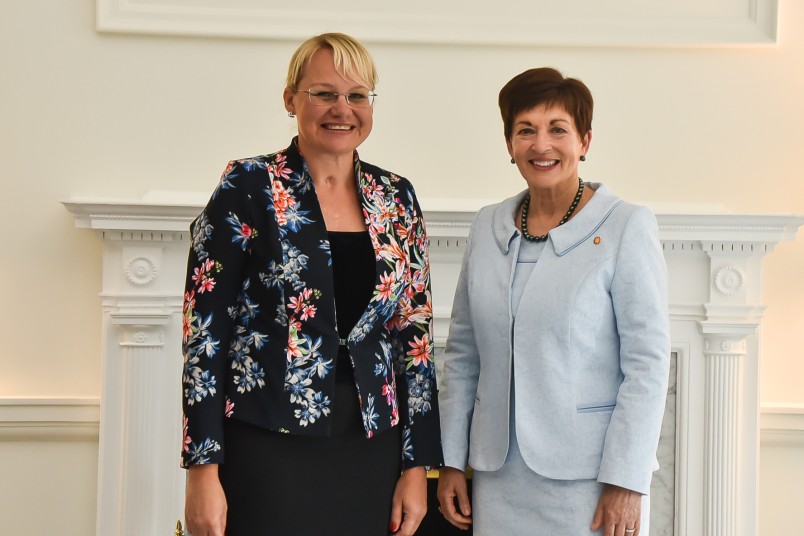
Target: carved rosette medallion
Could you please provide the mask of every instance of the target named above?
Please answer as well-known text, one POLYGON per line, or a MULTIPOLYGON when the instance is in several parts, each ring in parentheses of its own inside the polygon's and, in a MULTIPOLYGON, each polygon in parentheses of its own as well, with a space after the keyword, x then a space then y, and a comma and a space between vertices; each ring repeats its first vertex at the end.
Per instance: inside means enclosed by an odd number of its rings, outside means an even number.
POLYGON ((716 271, 713 278, 715 287, 722 295, 732 295, 741 290, 744 286, 745 277, 741 269, 733 266, 725 266, 716 271))
POLYGON ((146 285, 154 280, 157 274, 158 270, 155 262, 147 257, 139 256, 129 260, 125 267, 125 274, 128 280, 133 284, 140 286, 146 285))

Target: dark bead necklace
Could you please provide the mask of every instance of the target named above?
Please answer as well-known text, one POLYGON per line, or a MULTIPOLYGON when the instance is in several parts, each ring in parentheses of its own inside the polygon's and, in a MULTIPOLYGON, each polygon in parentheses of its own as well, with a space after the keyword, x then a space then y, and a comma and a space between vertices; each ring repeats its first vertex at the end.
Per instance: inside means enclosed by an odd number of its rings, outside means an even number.
MULTIPOLYGON (((525 198, 522 205, 521 226, 522 235, 527 241, 538 242, 545 241, 549 237, 547 233, 537 236, 530 235, 527 230, 527 222, 530 200, 530 193, 528 193, 525 198)), ((572 215, 578 204, 582 196, 584 188, 584 181, 579 177, 579 186, 575 196, 567 212, 558 224, 560 226, 567 222, 572 215)))

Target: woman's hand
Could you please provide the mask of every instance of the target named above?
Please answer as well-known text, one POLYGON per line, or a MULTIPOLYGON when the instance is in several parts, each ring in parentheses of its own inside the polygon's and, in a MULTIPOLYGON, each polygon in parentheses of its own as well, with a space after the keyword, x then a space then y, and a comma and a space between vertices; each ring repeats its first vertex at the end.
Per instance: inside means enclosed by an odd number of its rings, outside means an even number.
POLYGON ((470 501, 468 495, 466 477, 464 472, 458 469, 450 467, 442 467, 439 471, 439 478, 437 494, 440 506, 440 510, 447 520, 452 524, 462 530, 468 530, 472 522, 470 501), (456 509, 455 503, 456 499, 460 510, 456 509))
POLYGON ((603 536, 639 536, 640 530, 641 502, 642 494, 615 485, 607 484, 601 495, 590 529, 594 531, 603 529, 603 536))
POLYGON ((185 515, 186 527, 191 536, 224 536, 227 508, 226 499, 218 475, 218 465, 213 463, 208 465, 198 465, 190 467, 186 485, 185 515))
POLYGON ((424 467, 413 467, 404 471, 398 480, 393 497, 390 530, 393 534, 401 536, 413 536, 427 511, 427 487, 426 472, 424 467))

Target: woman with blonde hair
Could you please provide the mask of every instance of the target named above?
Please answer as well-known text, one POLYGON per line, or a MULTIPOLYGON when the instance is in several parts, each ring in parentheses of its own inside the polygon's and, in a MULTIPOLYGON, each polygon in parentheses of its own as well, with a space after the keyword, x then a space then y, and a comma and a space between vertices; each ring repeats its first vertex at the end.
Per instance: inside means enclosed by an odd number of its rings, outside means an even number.
POLYGON ((184 431, 183 466, 187 467, 186 523, 193 536, 278 534, 375 536, 387 534, 413 535, 426 511, 426 467, 442 463, 432 347, 432 316, 427 239, 421 211, 409 180, 361 160, 355 151, 371 132, 377 74, 371 57, 361 44, 345 34, 329 33, 308 39, 295 51, 290 63, 283 104, 299 131, 286 150, 230 162, 208 205, 193 223, 184 306, 184 431))

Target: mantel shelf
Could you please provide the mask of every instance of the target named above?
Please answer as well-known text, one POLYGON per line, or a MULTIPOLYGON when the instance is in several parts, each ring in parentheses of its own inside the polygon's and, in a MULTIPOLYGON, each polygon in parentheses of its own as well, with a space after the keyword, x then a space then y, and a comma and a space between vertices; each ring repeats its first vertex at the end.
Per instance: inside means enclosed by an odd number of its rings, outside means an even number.
MULTIPOLYGON (((794 239, 797 229, 804 224, 804 215, 754 214, 740 214, 728 213, 718 206, 709 204, 660 204, 652 207, 656 215, 662 241, 692 240, 772 243, 794 239)), ((208 195, 197 192, 178 192, 156 191, 147 194, 138 200, 130 200, 78 197, 62 203, 74 215, 77 227, 99 230, 122 231, 184 232, 205 205, 208 195)), ((466 237, 477 210, 483 206, 495 202, 487 199, 452 200, 448 199, 420 199, 430 237, 466 237)))

